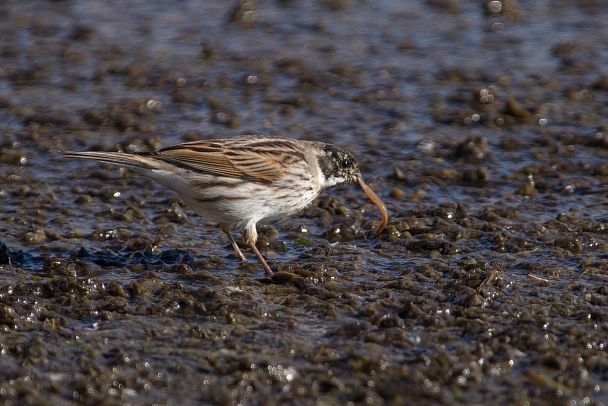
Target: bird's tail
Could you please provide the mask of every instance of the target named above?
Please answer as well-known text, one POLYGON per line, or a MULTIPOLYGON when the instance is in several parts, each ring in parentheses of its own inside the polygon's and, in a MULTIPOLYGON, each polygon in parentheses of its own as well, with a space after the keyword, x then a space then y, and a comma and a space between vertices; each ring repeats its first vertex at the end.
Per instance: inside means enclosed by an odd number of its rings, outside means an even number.
POLYGON ((122 166, 135 169, 156 169, 150 158, 140 155, 115 152, 104 152, 84 151, 80 152, 76 151, 57 151, 63 158, 76 159, 89 159, 122 166))

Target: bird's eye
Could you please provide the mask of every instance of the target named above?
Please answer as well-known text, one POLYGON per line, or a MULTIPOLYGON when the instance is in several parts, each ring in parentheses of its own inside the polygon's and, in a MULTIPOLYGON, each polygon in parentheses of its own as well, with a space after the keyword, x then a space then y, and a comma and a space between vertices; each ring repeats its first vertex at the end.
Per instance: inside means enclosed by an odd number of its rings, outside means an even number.
POLYGON ((352 166, 352 163, 350 159, 346 158, 341 161, 341 164, 342 168, 348 168, 352 166))

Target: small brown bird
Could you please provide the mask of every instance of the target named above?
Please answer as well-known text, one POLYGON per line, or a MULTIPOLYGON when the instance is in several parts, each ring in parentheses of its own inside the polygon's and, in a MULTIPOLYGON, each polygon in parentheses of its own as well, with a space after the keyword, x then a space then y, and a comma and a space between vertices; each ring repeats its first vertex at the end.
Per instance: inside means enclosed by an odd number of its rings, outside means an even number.
POLYGON ((243 238, 255 254, 268 275, 272 275, 272 271, 257 248, 256 243, 258 237, 256 226, 257 222, 282 218, 296 213, 311 203, 323 190, 342 183, 358 183, 367 195, 380 209, 383 218, 374 233, 379 234, 385 227, 388 221, 387 207, 363 180, 356 160, 349 152, 327 143, 265 136, 241 136, 232 138, 189 142, 167 147, 151 153, 128 154, 115 152, 90 152, 58 151, 63 157, 90 159, 123 166, 148 177, 176 192, 189 207, 206 218, 218 221, 240 259, 246 260, 230 231, 234 227, 243 228, 243 238))

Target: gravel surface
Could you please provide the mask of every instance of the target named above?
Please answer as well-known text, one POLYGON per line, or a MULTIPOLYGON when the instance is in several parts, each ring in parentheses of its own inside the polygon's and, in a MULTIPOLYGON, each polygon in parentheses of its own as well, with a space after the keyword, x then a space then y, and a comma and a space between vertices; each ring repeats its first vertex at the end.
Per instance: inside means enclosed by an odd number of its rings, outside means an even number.
POLYGON ((608 11, 602 1, 473 1, 430 0, 419 2, 354 0, 197 2, 41 1, 2 1, 0 7, 0 402, 7 405, 122 404, 295 405, 608 405, 608 11), (217 224, 191 212, 171 192, 145 178, 109 165, 60 160, 55 150, 149 151, 179 142, 241 134, 264 134, 331 142, 356 154, 367 182, 383 198, 391 214, 388 228, 377 238, 372 231, 381 219, 377 209, 357 186, 331 188, 298 216, 259 226, 259 247, 277 273, 269 279, 245 245, 249 263, 240 264, 217 224))

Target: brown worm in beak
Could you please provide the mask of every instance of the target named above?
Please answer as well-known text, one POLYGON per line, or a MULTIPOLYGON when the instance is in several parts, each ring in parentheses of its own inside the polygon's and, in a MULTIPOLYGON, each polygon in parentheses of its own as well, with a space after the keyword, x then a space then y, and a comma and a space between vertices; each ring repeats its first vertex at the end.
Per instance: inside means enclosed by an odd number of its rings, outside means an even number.
POLYGON ((357 177, 357 182, 361 187, 366 194, 374 204, 376 204, 380 211, 382 216, 382 219, 375 231, 376 235, 380 234, 386 226, 388 222, 388 214, 386 206, 376 193, 365 183, 361 177, 357 177))

